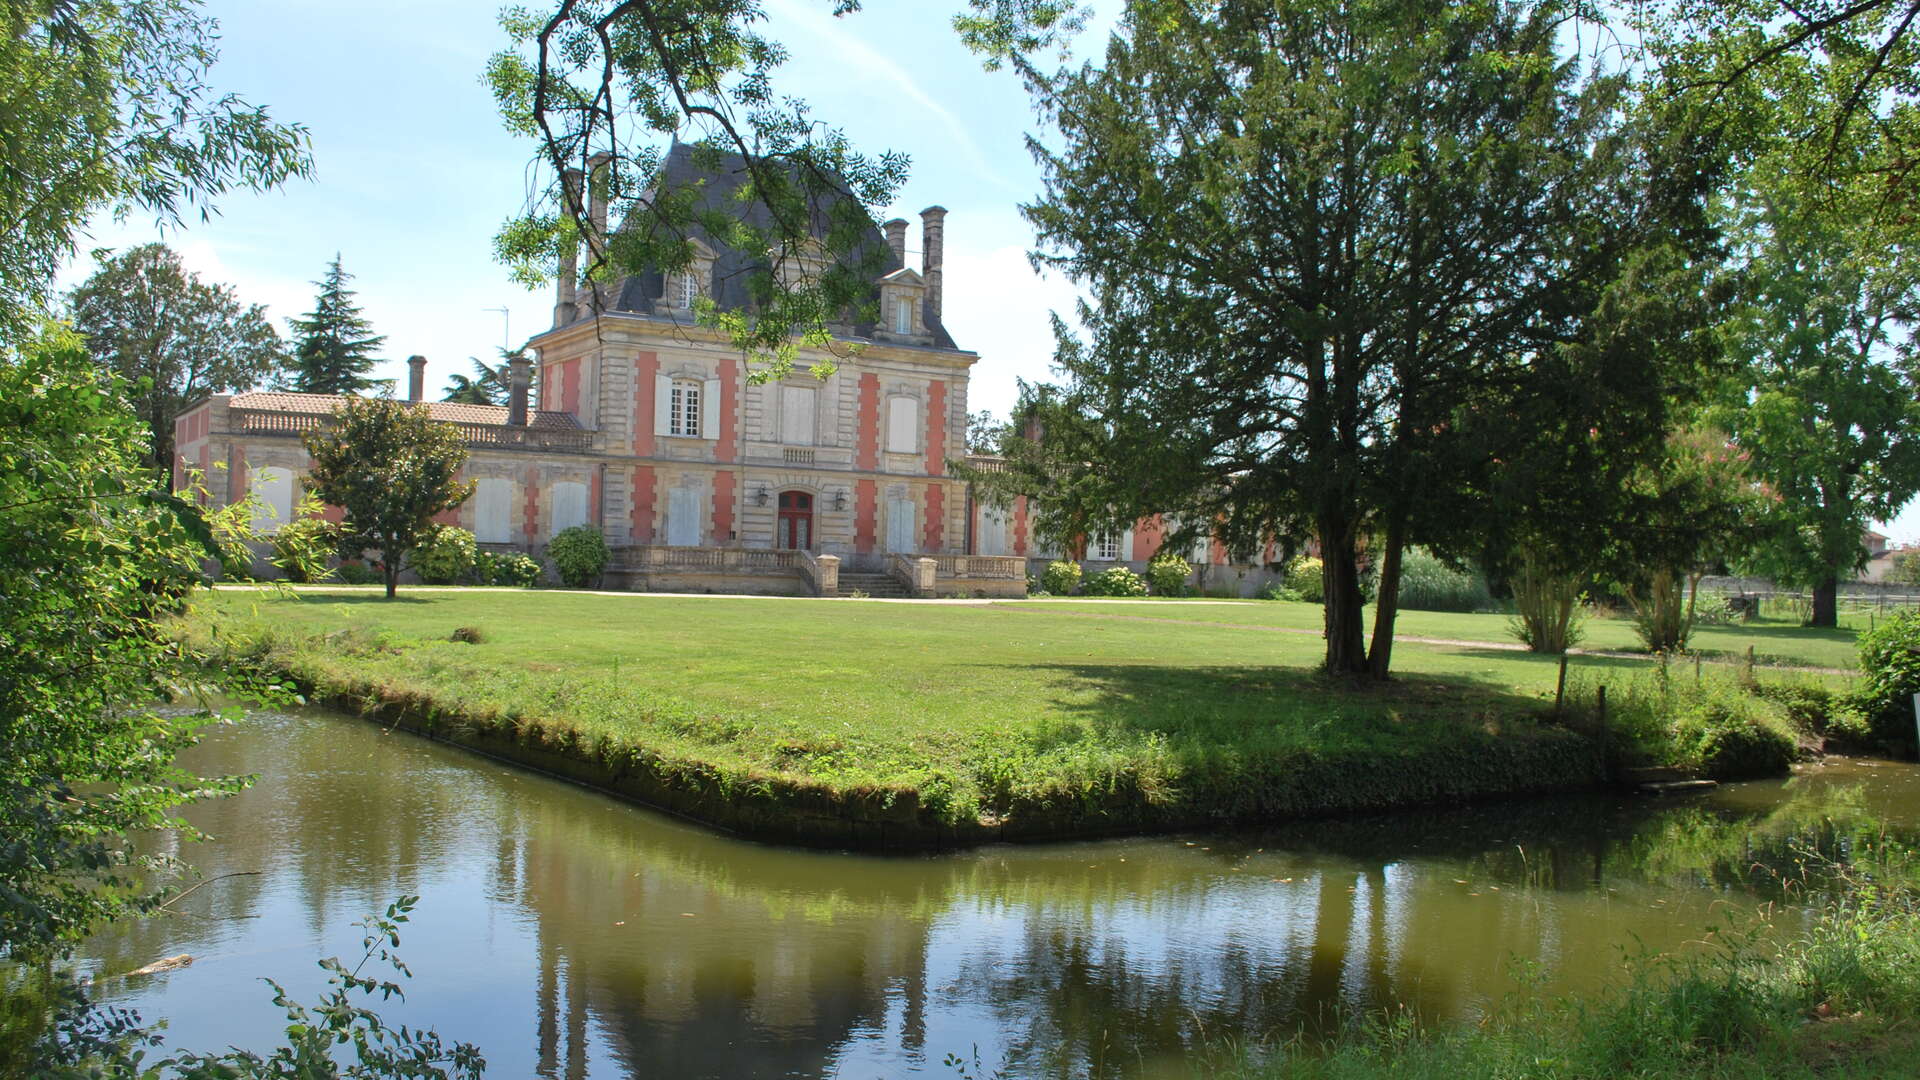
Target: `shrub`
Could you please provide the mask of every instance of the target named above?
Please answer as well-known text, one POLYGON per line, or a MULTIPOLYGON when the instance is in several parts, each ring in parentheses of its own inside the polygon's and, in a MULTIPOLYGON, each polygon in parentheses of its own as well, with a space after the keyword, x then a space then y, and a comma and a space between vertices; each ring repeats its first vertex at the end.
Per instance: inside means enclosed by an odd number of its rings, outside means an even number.
POLYGON ((336 548, 339 536, 337 526, 320 517, 297 517, 283 525, 268 538, 271 550, 269 561, 283 572, 288 580, 297 583, 308 583, 330 577, 330 572, 311 573, 307 567, 323 565, 325 557, 336 548))
POLYGON ((474 568, 478 551, 473 533, 461 528, 445 525, 433 525, 426 530, 408 556, 409 564, 424 583, 435 585, 446 585, 458 583, 474 568))
POLYGON ((1914 695, 1920 692, 1920 610, 1908 610, 1886 619, 1858 639, 1859 661, 1864 678, 1852 699, 1872 740, 1886 748, 1913 746, 1915 735, 1914 695))
POLYGON ((1117 597, 1145 597, 1148 593, 1147 581, 1129 568, 1122 566, 1114 566, 1087 579, 1083 590, 1086 595, 1117 597))
POLYGON ((1481 575, 1459 571, 1423 548, 1408 547, 1402 555, 1398 605, 1401 609, 1456 612, 1471 612, 1492 607, 1494 602, 1481 575))
POLYGON ((609 559, 609 553, 603 535, 596 527, 582 525, 564 529, 553 537, 548 546, 547 555, 553 561, 556 572, 562 582, 569 587, 582 588, 597 582, 609 559))
POLYGON ((450 636, 450 640, 457 643, 478 644, 482 643, 485 638, 484 632, 479 627, 463 626, 455 629, 450 636))
POLYGON ((1768 715, 1763 702, 1716 682, 1706 686, 1717 688, 1686 701, 1672 722, 1676 760, 1710 778, 1726 780, 1778 775, 1786 771, 1796 753, 1796 742, 1777 719, 1768 715))
POLYGON ((474 575, 478 583, 485 585, 532 587, 538 584, 543 573, 540 563, 520 552, 493 553, 482 550, 476 554, 474 575))
POLYGON ((1187 579, 1192 569, 1187 560, 1176 553, 1161 552, 1148 563, 1147 574, 1155 594, 1165 596, 1180 596, 1185 594, 1187 579))
POLYGON ((1050 595, 1061 596, 1071 595, 1078 589, 1083 573, 1080 563, 1063 560, 1057 560, 1049 563, 1043 572, 1041 582, 1045 592, 1050 595))
POLYGON ((341 581, 348 584, 359 585, 382 583, 384 579, 377 569, 358 561, 345 561, 340 564, 336 571, 341 581))
POLYGON ((1256 594, 1258 599, 1273 601, 1281 601, 1300 602, 1305 599, 1300 593, 1280 580, 1267 582, 1256 594))
POLYGON ((1580 591, 1578 577, 1550 572, 1531 555, 1524 555, 1511 581, 1517 613, 1509 621, 1509 631, 1533 653, 1562 654, 1578 643, 1583 636, 1579 608, 1580 591))
POLYGON ((1320 559, 1302 555, 1291 560, 1287 567, 1285 578, 1285 588, 1293 593, 1295 598, 1313 603, 1324 603, 1323 565, 1320 559))
POLYGON ((1693 625, 1692 606, 1689 600, 1686 576, 1664 569, 1652 573, 1643 587, 1635 587, 1627 589, 1627 596, 1632 608, 1635 630, 1646 650, 1655 653, 1684 651, 1693 625))
POLYGON ((1028 574, 1026 580, 1027 584, 1026 592, 1029 597, 1044 597, 1049 595, 1040 578, 1032 574, 1028 574))
MULTIPOLYGON (((1782 707, 1756 696, 1737 680, 1711 676, 1697 683, 1690 678, 1670 678, 1664 664, 1650 677, 1610 685, 1607 732, 1628 762, 1672 766, 1724 780, 1784 774, 1797 752, 1796 739, 1782 707)), ((1569 680, 1569 701, 1593 702, 1593 690, 1590 677, 1569 680)))

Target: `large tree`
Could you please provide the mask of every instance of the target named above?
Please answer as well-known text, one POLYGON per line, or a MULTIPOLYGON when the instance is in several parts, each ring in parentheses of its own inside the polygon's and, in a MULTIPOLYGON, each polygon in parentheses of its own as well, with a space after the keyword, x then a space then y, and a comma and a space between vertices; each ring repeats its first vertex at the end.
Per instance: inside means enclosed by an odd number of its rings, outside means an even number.
POLYGON ((149 428, 150 461, 171 476, 174 454, 173 421, 184 406, 203 395, 251 388, 274 375, 287 358, 284 345, 260 305, 243 306, 230 286, 206 283, 184 268, 178 255, 160 243, 139 246, 105 260, 97 271, 68 296, 69 315, 100 367, 115 373, 135 389, 134 406, 149 428))
POLYGON ((1724 326, 1728 349, 1746 362, 1718 415, 1748 458, 1751 475, 1767 489, 1760 539, 1746 562, 1763 573, 1812 590, 1812 625, 1836 625, 1838 582, 1852 578, 1865 564, 1864 532, 1872 520, 1888 520, 1920 491, 1920 363, 1911 334, 1920 312, 1920 262, 1915 259, 1915 228, 1909 216, 1882 214, 1887 197, 1877 166, 1890 154, 1880 131, 1857 125, 1831 146, 1832 169, 1816 177, 1800 167, 1805 141, 1822 137, 1836 95, 1847 93, 1848 75, 1842 65, 1794 62, 1777 65, 1767 73, 1768 139, 1728 193, 1723 211, 1733 255, 1741 269, 1741 300, 1724 326))
POLYGON ((393 598, 406 554, 416 546, 437 515, 462 504, 474 491, 475 483, 457 478, 468 453, 461 435, 453 425, 431 419, 425 406, 377 398, 351 398, 342 405, 333 424, 307 433, 303 442, 314 463, 307 478, 311 488, 324 502, 344 508, 342 552, 375 551, 384 577, 387 598, 393 598))
POLYGON ((0 170, 0 332, 16 338, 32 324, 31 310, 44 304, 56 271, 75 252, 77 235, 90 217, 101 210, 150 215, 164 225, 178 225, 186 214, 207 215, 219 195, 234 189, 265 190, 311 170, 306 130, 276 122, 266 110, 208 86, 208 71, 217 58, 217 25, 191 0, 0 0, 0 144, 5 145, 5 165, 0 170))
POLYGON ((373 334, 371 325, 353 299, 355 292, 345 286, 352 276, 344 271, 338 253, 320 280, 314 283, 319 289, 313 311, 288 321, 294 340, 294 355, 285 379, 286 388, 300 392, 322 394, 355 394, 389 383, 367 377, 377 362, 376 353, 385 342, 385 336, 373 334))
MULTIPOLYGON (((1019 451, 1012 482, 1078 494, 1042 510, 1042 526, 1064 537, 1095 513, 1117 522, 1142 511, 1166 511, 1220 534, 1234 551, 1315 540, 1324 558, 1328 670, 1387 676, 1401 552, 1411 543, 1459 551, 1469 540, 1481 474, 1505 452, 1537 436, 1507 418, 1570 380, 1665 386, 1657 333, 1595 343, 1618 325, 1595 316, 1637 267, 1684 267, 1706 239, 1699 217, 1714 163, 1675 117, 1637 129, 1624 121, 1632 101, 1622 80, 1587 73, 1558 51, 1567 10, 1558 5, 1295 1, 1198 8, 1171 0, 1133 0, 1101 63, 1046 76, 1024 68, 1059 142, 1033 145, 1046 177, 1046 194, 1025 210, 1040 237, 1036 260, 1063 270, 1094 298, 1080 313, 1089 341, 1061 333, 1056 359, 1067 384, 1028 403, 1040 411, 1042 438, 1019 451), (1380 598, 1370 650, 1361 612, 1363 556, 1378 565, 1380 598)), ((1657 394, 1646 410, 1617 424, 1623 439, 1656 444, 1664 431, 1657 394)))

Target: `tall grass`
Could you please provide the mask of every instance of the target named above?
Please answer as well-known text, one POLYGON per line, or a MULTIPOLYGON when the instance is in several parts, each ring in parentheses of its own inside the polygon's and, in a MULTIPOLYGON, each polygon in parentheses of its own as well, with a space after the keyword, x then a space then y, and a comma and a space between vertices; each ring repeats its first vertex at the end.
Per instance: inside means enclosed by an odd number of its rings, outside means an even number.
POLYGON ((1584 637, 1580 611, 1580 582, 1576 576, 1554 573, 1529 554, 1524 556, 1511 581, 1517 613, 1509 620, 1510 631, 1534 653, 1563 654, 1584 637))
POLYGON ((1402 609, 1451 612, 1471 612, 1491 609, 1495 605, 1484 578, 1476 573, 1466 573, 1452 567, 1424 548, 1406 548, 1402 561, 1398 605, 1402 609))

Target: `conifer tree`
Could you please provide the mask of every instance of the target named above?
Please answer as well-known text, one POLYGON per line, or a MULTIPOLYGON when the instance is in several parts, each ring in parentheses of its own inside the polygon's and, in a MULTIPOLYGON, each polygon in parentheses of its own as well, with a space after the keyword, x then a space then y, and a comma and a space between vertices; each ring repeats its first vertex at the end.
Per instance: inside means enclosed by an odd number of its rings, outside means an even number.
POLYGON ((299 392, 322 394, 354 394, 391 382, 367 377, 376 362, 374 354, 384 343, 386 337, 375 334, 353 299, 355 293, 345 285, 353 276, 343 271, 338 253, 321 279, 314 283, 320 289, 313 312, 288 320, 294 341, 294 359, 288 370, 285 388, 299 392))

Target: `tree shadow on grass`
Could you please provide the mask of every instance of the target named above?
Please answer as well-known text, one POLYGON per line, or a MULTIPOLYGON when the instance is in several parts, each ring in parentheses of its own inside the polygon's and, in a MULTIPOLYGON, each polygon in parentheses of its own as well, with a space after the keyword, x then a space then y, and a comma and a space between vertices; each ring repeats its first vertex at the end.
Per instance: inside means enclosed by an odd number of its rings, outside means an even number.
MULTIPOLYGON (((1627 676, 1648 671, 1655 665, 1653 656, 1639 657, 1590 653, 1575 653, 1568 656, 1569 678, 1578 673, 1591 675, 1597 672, 1627 676)), ((1560 660, 1558 655, 1468 646, 1446 647, 1446 653, 1489 663, 1521 663, 1538 666, 1543 672, 1554 672, 1560 660)))
POLYGON ((1537 729, 1551 705, 1541 698, 1464 677, 1402 675, 1383 685, 1289 667, 1055 663, 1036 665, 1029 669, 1054 675, 1065 691, 1046 700, 1047 711, 1067 722, 1040 722, 1031 729, 1029 747, 1041 753, 1087 737, 1090 732, 1122 737, 1155 734, 1174 742, 1219 749, 1316 739, 1337 743, 1359 734, 1455 728, 1499 733, 1510 728, 1537 729))
POLYGON ((294 593, 294 599, 301 602, 330 605, 335 604, 388 606, 395 605, 419 605, 436 603, 436 598, 410 595, 403 591, 390 600, 381 592, 327 592, 307 591, 294 593))

